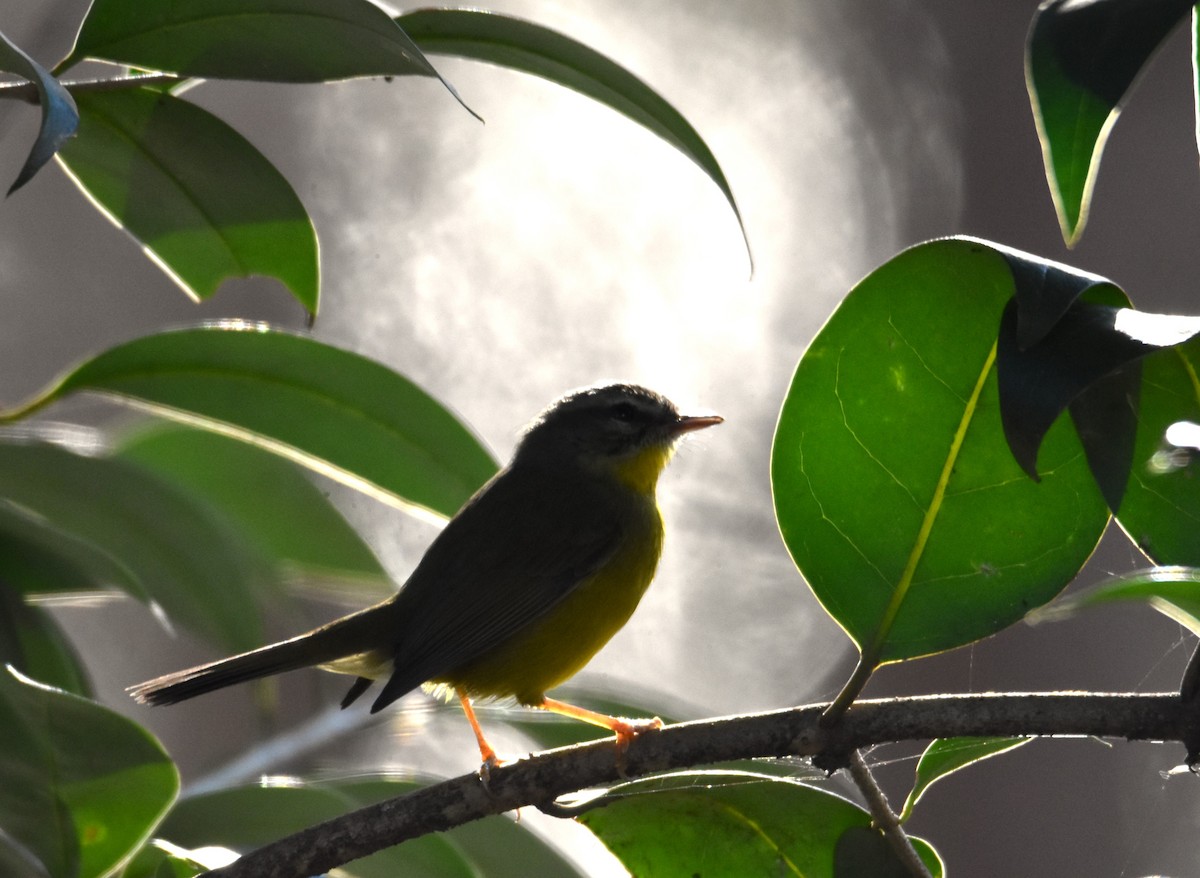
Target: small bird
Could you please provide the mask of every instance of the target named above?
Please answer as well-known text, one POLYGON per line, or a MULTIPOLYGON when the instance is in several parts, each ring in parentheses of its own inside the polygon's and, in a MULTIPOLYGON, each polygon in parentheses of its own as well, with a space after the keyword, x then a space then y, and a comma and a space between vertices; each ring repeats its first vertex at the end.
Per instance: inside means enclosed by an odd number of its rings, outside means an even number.
POLYGON ((723 422, 718 415, 683 416, 665 397, 636 385, 614 384, 572 392, 543 411, 527 429, 510 462, 470 498, 437 536, 405 584, 389 599, 295 637, 242 654, 162 676, 129 688, 141 704, 171 704, 234 684, 312 665, 357 677, 340 705, 347 708, 377 680, 386 680, 370 708, 373 714, 420 686, 457 695, 474 732, 486 768, 499 763, 475 716, 471 699, 513 697, 522 705, 546 709, 612 730, 621 749, 636 735, 661 725, 658 720, 631 720, 612 717, 548 698, 544 693, 576 674, 629 619, 652 579, 662 550, 663 526, 655 495, 658 478, 683 434, 723 422))

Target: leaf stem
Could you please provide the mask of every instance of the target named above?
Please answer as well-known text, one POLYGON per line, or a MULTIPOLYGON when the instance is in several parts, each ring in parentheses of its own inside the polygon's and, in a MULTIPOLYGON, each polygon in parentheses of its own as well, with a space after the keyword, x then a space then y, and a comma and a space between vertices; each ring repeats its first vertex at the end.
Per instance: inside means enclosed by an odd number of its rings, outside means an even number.
POLYGON ((837 696, 822 713, 820 720, 821 726, 827 728, 835 726, 865 686, 868 680, 875 669, 875 665, 864 652, 860 657, 859 661, 854 671, 837 696))
POLYGON ((879 829, 908 872, 915 878, 932 878, 931 874, 914 847, 910 838, 902 827, 896 814, 892 811, 884 793, 872 774, 860 750, 856 750, 850 755, 847 768, 852 779, 865 798, 875 827, 879 829))

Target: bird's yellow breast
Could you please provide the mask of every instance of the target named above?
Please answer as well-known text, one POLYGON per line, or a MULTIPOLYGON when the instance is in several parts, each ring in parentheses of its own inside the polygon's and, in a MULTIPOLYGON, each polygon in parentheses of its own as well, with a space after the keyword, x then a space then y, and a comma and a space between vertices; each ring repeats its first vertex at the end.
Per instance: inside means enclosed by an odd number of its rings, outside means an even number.
POLYGON ((657 481, 673 454, 673 445, 651 445, 626 459, 618 462, 612 466, 614 476, 621 482, 640 494, 647 495, 653 498, 657 481))
POLYGON ((638 510, 631 512, 619 547, 599 570, 575 588, 561 603, 509 640, 471 662, 437 678, 433 682, 461 688, 474 697, 515 697, 523 704, 540 704, 545 692, 576 674, 629 619, 654 576, 662 545, 663 525, 652 490, 638 510))

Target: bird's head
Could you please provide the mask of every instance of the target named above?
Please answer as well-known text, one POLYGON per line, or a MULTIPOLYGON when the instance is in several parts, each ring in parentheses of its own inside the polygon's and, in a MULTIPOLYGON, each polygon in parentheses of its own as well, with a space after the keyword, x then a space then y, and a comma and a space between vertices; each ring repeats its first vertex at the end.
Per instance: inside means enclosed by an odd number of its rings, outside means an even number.
POLYGON ((589 469, 613 472, 622 481, 641 490, 651 489, 662 469, 669 460, 677 440, 686 433, 723 422, 718 415, 682 416, 675 405, 661 395, 642 387, 628 384, 610 384, 573 392, 552 404, 530 426, 519 447, 514 460, 579 464, 589 469))

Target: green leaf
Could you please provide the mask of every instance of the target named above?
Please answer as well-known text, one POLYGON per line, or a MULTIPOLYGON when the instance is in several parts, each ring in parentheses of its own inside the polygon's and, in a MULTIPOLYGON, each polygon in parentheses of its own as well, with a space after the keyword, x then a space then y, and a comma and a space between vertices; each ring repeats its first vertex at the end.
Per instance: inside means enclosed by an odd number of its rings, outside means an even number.
POLYGON ((372 360, 299 336, 234 321, 217 325, 146 336, 111 349, 86 362, 28 404, 0 414, 0 421, 21 418, 50 402, 77 391, 99 392, 167 417, 223 433, 258 445, 394 505, 412 504, 448 518, 497 470, 493 458, 457 418, 411 382, 372 360))
POLYGON ((1108 517, 1076 435, 1062 419, 1048 433, 1041 449, 1041 484, 1026 479, 1007 446, 1001 425, 995 366, 996 334, 1002 311, 1014 292, 1014 278, 1004 255, 981 241, 940 240, 909 249, 874 271, 847 295, 800 361, 781 412, 772 453, 772 482, 777 518, 789 552, 819 600, 862 650, 864 668, 952 648, 995 633, 1051 598, 1078 573, 1103 531, 1108 517))
POLYGON ((319 277, 316 234, 306 211, 286 179, 247 140, 215 116, 187 101, 153 90, 140 89, 79 95, 80 135, 63 148, 58 157, 73 180, 110 220, 133 236, 160 267, 194 300, 211 297, 226 278, 262 275, 278 279, 312 315, 318 309, 319 277))
POLYGON ((1156 567, 1109 578, 1098 585, 1072 594, 1038 610, 1030 615, 1030 622, 1058 621, 1073 615, 1084 608, 1115 602, 1132 601, 1145 602, 1200 637, 1200 569, 1189 567, 1156 567))
POLYGON ((1169 427, 1178 421, 1200 421, 1200 343, 1193 341, 1178 348, 1153 355, 1145 360, 1133 470, 1117 520, 1133 542, 1157 564, 1200 566, 1200 540, 1196 540, 1196 522, 1200 517, 1200 481, 1196 477, 1194 456, 1166 446, 1164 437, 1169 427))
MULTIPOLYGON (((705 771, 675 774, 617 786, 606 794, 609 804, 585 812, 578 820, 594 832, 634 875, 652 875, 656 878, 692 878, 696 875, 802 875, 806 878, 833 878, 834 849, 843 833, 852 828, 870 826, 870 817, 863 809, 837 796, 794 781, 743 772, 705 771)), ((937 876, 943 874, 935 853, 922 842, 923 857, 937 876)))
POLYGON ((171 0, 94 0, 62 69, 87 58, 190 76, 286 82, 317 82, 367 76, 400 75, 438 76, 412 40, 376 5, 365 0, 171 0))
POLYGON ((1026 49, 1026 79, 1043 153, 1048 181, 1065 242, 1070 246, 1078 240, 1085 226, 1100 157, 1112 127, 1136 77, 1171 30, 1193 6, 1193 0, 1050 0, 1042 3, 1034 17, 1026 49))
POLYGON ((396 21, 425 52, 482 61, 531 74, 580 93, 620 113, 666 141, 694 163, 717 185, 732 209, 745 236, 745 228, 733 194, 718 161, 696 130, 676 109, 638 77, 600 53, 563 34, 522 19, 480 10, 458 9, 422 9, 400 15, 396 21))
POLYGON ((0 69, 20 75, 35 85, 42 116, 38 135, 23 166, 8 191, 9 196, 30 180, 75 132, 79 122, 79 117, 73 98, 67 89, 44 68, 0 32, 0 69))
POLYGON ((20 593, 0 579, 0 666, 10 665, 27 677, 78 695, 91 696, 91 688, 85 669, 73 647, 51 616, 44 609, 27 604, 20 593))
MULTIPOLYGON (((1141 359, 1164 349, 1182 344, 1200 332, 1200 318, 1143 312, 1093 301, 1075 301, 1051 329, 1035 342, 1024 346, 1019 343, 1015 302, 1006 307, 1000 328, 997 361, 1002 416, 1006 437, 1015 457, 1029 476, 1037 478, 1036 458, 1041 439, 1059 414, 1068 407, 1096 478, 1112 510, 1118 510, 1129 479, 1136 443, 1139 393, 1142 385, 1141 359)), ((1127 305, 1124 293, 1109 283, 1096 283, 1088 295, 1127 305)))
MULTIPOLYGON (((1037 481, 1037 453, 1046 431, 1064 410, 1069 409, 1092 472, 1111 510, 1119 509, 1131 468, 1136 429, 1136 408, 1141 379, 1139 359, 1150 352, 1184 340, 1180 317, 1133 311, 1124 291, 1102 278, 999 247, 1013 273, 1016 293, 1003 312, 998 337, 997 364, 1002 422, 1009 446, 1025 472, 1037 481)), ((1200 321, 1192 321, 1186 332, 1200 331, 1200 321)))
POLYGON ((19 506, 4 498, 0 498, 0 578, 23 594, 54 594, 117 587, 129 594, 145 599, 146 593, 137 574, 96 544, 53 525, 33 511, 19 506))
MULTIPOLYGON (((836 878, 909 878, 912 874, 908 867, 896 856, 887 840, 877 830, 862 826, 852 826, 844 831, 838 839, 833 854, 833 873, 836 878)), ((912 839, 914 848, 932 875, 939 876, 944 873, 944 867, 939 856, 934 849, 921 839, 912 839)))
POLYGON ((194 852, 157 840, 142 847, 121 874, 121 878, 194 878, 209 869, 214 869, 225 864, 229 860, 211 857, 211 851, 194 852))
MULTIPOLYGON (((138 468, 120 461, 82 457, 52 446, 0 444, 0 480, 7 500, 30 511, 55 529, 115 560, 133 576, 139 587, 133 596, 157 603, 173 619, 227 647, 244 650, 261 643, 261 625, 254 592, 265 575, 256 557, 251 555, 235 532, 183 493, 138 468)), ((125 579, 107 584, 125 587, 125 579)))
POLYGON ((294 464, 251 445, 215 433, 176 424, 160 423, 130 434, 119 444, 115 456, 147 469, 206 502, 283 573, 298 573, 327 580, 353 580, 387 584, 387 575, 372 552, 321 491, 294 464))
POLYGON ((4 747, 0 749, 0 821, 5 838, 23 847, 27 854, 37 859, 51 878, 89 878, 108 874, 128 859, 149 836, 178 793, 178 771, 156 740, 134 723, 87 700, 32 683, 11 672, 0 670, 0 727, 5 730, 4 747))
POLYGON ((1011 750, 1029 742, 1032 738, 952 738, 933 741, 921 756, 917 766, 915 783, 905 802, 900 818, 902 822, 908 820, 914 807, 930 786, 945 777, 971 764, 1011 750))

